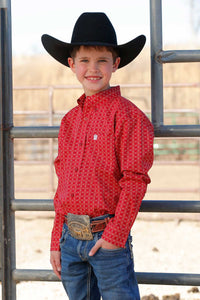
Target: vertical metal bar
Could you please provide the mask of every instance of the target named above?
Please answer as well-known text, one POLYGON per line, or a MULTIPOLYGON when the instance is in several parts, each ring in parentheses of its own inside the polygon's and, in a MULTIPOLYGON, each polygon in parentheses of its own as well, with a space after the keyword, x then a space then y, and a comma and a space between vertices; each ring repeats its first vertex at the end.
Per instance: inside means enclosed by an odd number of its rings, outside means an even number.
POLYGON ((11 0, 0 0, 0 33, 1 37, 0 42, 0 59, 1 81, 0 85, 1 89, 1 138, 2 136, 1 145, 1 194, 3 198, 1 201, 2 213, 1 227, 2 233, 2 251, 1 255, 2 261, 2 300, 16 300, 16 284, 12 277, 12 272, 15 268, 15 219, 14 212, 11 211, 11 200, 14 199, 14 170, 13 147, 13 143, 10 137, 10 130, 13 126, 13 114, 12 91, 12 68, 11 33, 11 0))
POLYGON ((162 9, 161 0, 150 0, 150 20, 151 42, 151 93, 152 115, 152 121, 155 127, 158 127, 163 124, 163 69, 162 64, 157 61, 156 58, 158 54, 162 49, 162 9))
MULTIPOLYGON (((2 96, 3 98, 2 91, 2 72, 0 72, 0 281, 2 281, 2 274, 3 250, 3 129, 2 131, 3 125, 2 104, 2 96)), ((0 42, 2 39, 2 31, 0 27, 0 42)), ((0 59, 2 55, 1 54, 1 46, 0 49, 0 59)), ((0 21, 0 25, 1 27, 1 23, 0 21)), ((0 65, 1 67, 1 63, 0 61, 0 65)))

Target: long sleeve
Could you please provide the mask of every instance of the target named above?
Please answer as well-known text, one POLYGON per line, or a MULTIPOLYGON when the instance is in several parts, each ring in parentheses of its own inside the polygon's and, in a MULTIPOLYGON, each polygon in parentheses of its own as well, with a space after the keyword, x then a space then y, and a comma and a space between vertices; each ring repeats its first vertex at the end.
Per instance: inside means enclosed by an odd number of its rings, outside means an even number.
MULTIPOLYGON (((63 225, 64 221, 64 215, 62 209, 60 209, 59 200, 59 192, 58 194, 59 184, 58 187, 54 197, 54 202, 55 214, 54 223, 51 236, 51 241, 50 250, 53 251, 59 251, 60 249, 59 242, 61 235, 63 225)), ((61 172, 61 166, 62 154, 63 150, 62 149, 62 145, 63 137, 65 133, 64 127, 63 125, 65 121, 65 117, 64 117, 61 123, 61 124, 58 137, 58 154, 54 162, 54 165, 57 176, 59 181, 60 176, 61 172)))
MULTIPOLYGON (((62 213, 55 210, 55 213, 54 224, 51 236, 51 241, 50 250, 53 251, 59 251, 60 249, 59 243, 60 237, 61 234, 64 221, 64 215, 62 213)), ((54 198, 54 202, 57 201, 57 192, 54 198)))
POLYGON ((107 241, 112 243, 120 247, 124 247, 126 241, 129 233, 138 213, 142 200, 146 192, 147 184, 150 183, 150 179, 148 175, 148 172, 152 165, 153 161, 153 140, 154 136, 153 131, 153 126, 144 114, 138 110, 132 116, 130 113, 128 118, 121 117, 116 126, 116 153, 122 176, 119 182, 121 189, 120 197, 115 212, 115 217, 111 220, 106 228, 102 237, 107 241))

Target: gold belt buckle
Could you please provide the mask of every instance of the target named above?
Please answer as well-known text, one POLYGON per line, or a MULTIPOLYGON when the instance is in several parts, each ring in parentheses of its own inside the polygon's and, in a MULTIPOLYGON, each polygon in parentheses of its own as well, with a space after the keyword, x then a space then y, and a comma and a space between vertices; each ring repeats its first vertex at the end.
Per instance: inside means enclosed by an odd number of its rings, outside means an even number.
POLYGON ((87 215, 79 215, 68 213, 67 216, 67 223, 71 236, 79 240, 93 240, 93 235, 91 231, 90 222, 90 217, 87 215))

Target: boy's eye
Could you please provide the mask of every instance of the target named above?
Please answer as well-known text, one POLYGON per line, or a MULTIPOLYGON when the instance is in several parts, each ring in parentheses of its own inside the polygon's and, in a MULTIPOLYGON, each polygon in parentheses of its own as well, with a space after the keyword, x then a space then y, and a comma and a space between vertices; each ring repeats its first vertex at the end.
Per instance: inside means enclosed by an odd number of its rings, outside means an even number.
POLYGON ((88 60, 86 59, 83 59, 79 61, 83 62, 88 62, 88 60))

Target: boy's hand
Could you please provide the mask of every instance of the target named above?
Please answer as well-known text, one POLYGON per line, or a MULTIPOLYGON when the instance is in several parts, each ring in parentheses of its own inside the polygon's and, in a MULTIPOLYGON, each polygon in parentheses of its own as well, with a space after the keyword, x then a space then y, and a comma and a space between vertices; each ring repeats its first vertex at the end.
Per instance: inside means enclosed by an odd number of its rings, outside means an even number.
POLYGON ((98 240, 93 248, 90 250, 89 255, 89 256, 93 256, 99 249, 100 248, 109 249, 111 250, 113 249, 117 249, 121 248, 113 244, 108 242, 101 238, 101 239, 98 240))
POLYGON ((61 252, 59 251, 51 251, 50 254, 50 262, 52 266, 54 272, 60 280, 61 278, 61 252))

